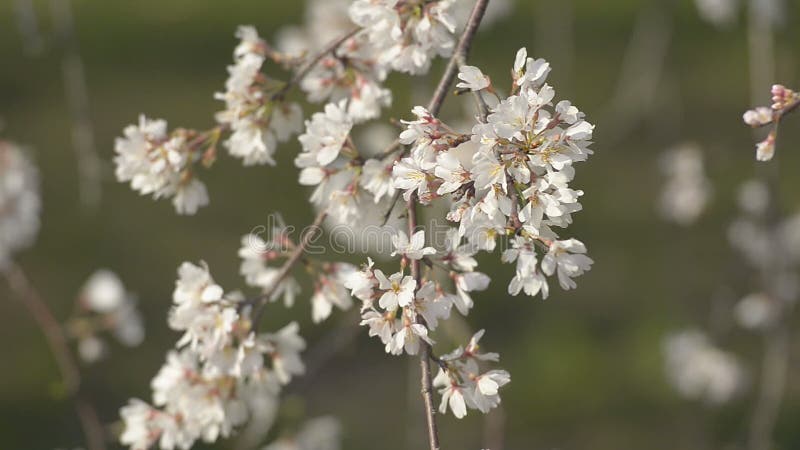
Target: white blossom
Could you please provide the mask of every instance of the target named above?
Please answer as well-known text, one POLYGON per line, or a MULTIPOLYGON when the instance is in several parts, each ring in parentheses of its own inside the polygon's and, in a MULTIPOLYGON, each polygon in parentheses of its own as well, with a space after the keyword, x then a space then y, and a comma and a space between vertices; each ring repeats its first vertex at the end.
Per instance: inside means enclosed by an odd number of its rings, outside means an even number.
POLYGON ((343 101, 338 104, 330 103, 325 106, 324 113, 315 113, 310 120, 306 121, 306 132, 299 137, 303 150, 312 156, 319 166, 325 166, 333 162, 338 156, 346 142, 353 124, 345 110, 345 102, 343 101))
POLYGON ((384 291, 378 302, 381 307, 387 310, 392 310, 410 305, 414 300, 416 285, 416 280, 410 276, 405 276, 400 272, 392 274, 388 278, 379 270, 375 270, 374 274, 379 283, 379 289, 384 291))
POLYGON ((266 95, 261 69, 264 63, 266 46, 253 27, 240 27, 236 34, 241 40, 234 52, 234 64, 228 67, 229 76, 225 83, 226 91, 215 95, 217 99, 225 102, 225 109, 217 114, 217 122, 230 128, 232 133, 224 144, 232 156, 242 159, 245 166, 275 163, 274 155, 278 141, 285 142, 302 128, 302 112, 298 104, 283 102, 277 95, 266 95))
POLYGON ((456 2, 452 0, 436 0, 419 8, 394 0, 356 0, 350 5, 349 14, 353 22, 365 29, 361 32, 366 34, 378 53, 378 62, 391 69, 416 75, 427 72, 434 56, 450 56, 454 47, 454 39, 455 23, 452 8, 456 2))
POLYGON ((687 144, 671 149, 663 155, 661 162, 661 169, 667 180, 660 197, 659 212, 666 219, 682 225, 688 225, 696 221, 705 209, 711 194, 711 184, 705 173, 702 154, 699 148, 691 144, 687 144))
POLYGON ((418 230, 412 235, 410 240, 406 233, 398 229, 392 238, 392 243, 395 249, 391 255, 400 255, 411 259, 418 260, 430 255, 434 255, 437 251, 432 247, 425 247, 425 230, 418 230))
POLYGON ((173 299, 175 305, 170 315, 170 327, 186 332, 176 346, 178 350, 169 352, 165 363, 151 382, 153 406, 138 400, 133 400, 119 411, 125 425, 119 442, 134 450, 145 450, 157 443, 161 449, 188 449, 198 441, 209 443, 229 436, 250 418, 250 409, 256 397, 273 404, 281 386, 305 371, 299 353, 306 347, 294 322, 274 333, 256 333, 252 326, 251 308, 241 306, 233 295, 225 295, 222 288, 214 282, 206 266, 185 263, 180 267, 173 299))
POLYGON ((585 255, 586 249, 582 242, 573 239, 561 241, 554 241, 550 244, 548 253, 544 257, 542 261, 542 270, 545 274, 550 275, 557 272, 559 283, 563 289, 574 289, 576 285, 572 278, 582 275, 586 271, 588 271, 593 263, 592 259, 585 255))
POLYGON ((480 69, 473 66, 464 65, 459 68, 458 78, 462 81, 457 84, 458 88, 471 90, 472 91, 479 91, 488 88, 490 85, 490 81, 488 77, 482 73, 480 69))
POLYGON ((187 141, 185 133, 180 130, 170 135, 167 131, 167 123, 162 120, 150 120, 144 116, 140 116, 138 125, 130 125, 124 129, 124 137, 115 139, 115 152, 116 176, 119 182, 130 182, 132 188, 143 195, 152 195, 154 199, 172 197, 174 207, 179 214, 195 214, 199 208, 208 204, 208 195, 204 184, 193 176, 192 165, 201 157, 187 141))

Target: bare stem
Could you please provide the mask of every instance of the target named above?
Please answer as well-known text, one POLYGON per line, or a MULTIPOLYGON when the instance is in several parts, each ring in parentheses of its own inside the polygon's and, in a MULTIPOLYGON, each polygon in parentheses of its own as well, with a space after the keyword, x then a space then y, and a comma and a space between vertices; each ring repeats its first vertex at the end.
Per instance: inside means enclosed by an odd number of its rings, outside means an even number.
POLYGON ((15 296, 27 309, 44 335, 58 367, 67 393, 73 399, 77 415, 79 419, 87 441, 88 450, 105 450, 105 439, 103 426, 99 419, 95 410, 92 406, 80 393, 80 386, 81 380, 78 365, 74 359, 61 326, 50 310, 46 303, 28 279, 21 267, 12 262, 2 273, 15 296))
MULTIPOLYGON (((489 0, 477 0, 472 10, 471 14, 454 52, 436 88, 428 106, 428 111, 434 116, 439 113, 446 97, 461 65, 465 63, 473 40, 488 5, 489 0)), ((428 437, 430 450, 439 450, 440 446, 434 406, 433 391, 430 363, 432 354, 431 346, 423 341, 420 353, 420 381, 428 432, 428 437)), ((408 224, 408 235, 412 236, 418 224, 416 210, 416 196, 412 195, 407 202, 408 224)), ((411 275, 416 280, 417 290, 421 285, 420 260, 411 260, 411 275)), ((417 323, 425 325, 424 318, 420 314, 416 318, 417 323)))
POLYGON ((308 246, 316 235, 327 215, 327 210, 322 210, 317 216, 312 224, 303 233, 298 244, 280 269, 270 289, 253 300, 256 310, 253 316, 253 324, 258 323, 264 308, 263 307, 269 300, 281 283, 288 275, 294 266, 300 261, 308 246))

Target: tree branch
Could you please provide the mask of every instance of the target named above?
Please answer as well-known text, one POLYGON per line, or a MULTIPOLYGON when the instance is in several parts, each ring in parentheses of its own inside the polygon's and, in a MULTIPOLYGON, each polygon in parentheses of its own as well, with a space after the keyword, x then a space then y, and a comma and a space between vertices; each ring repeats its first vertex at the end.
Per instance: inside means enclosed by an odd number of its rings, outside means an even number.
POLYGON ((86 443, 89 450, 106 450, 104 428, 94 408, 80 393, 81 376, 77 363, 74 359, 61 326, 35 288, 30 282, 22 269, 14 263, 10 264, 2 273, 15 296, 27 309, 44 335, 59 369, 67 393, 72 399, 86 439, 86 443))
MULTIPOLYGON (((477 0, 474 6, 464 31, 440 81, 436 88, 428 106, 428 111, 434 116, 439 113, 450 88, 459 70, 460 65, 464 65, 473 40, 488 5, 488 0, 477 0)), ((431 346, 424 341, 421 346, 420 363, 420 382, 428 430, 428 436, 430 450, 439 450, 440 446, 434 406, 432 381, 430 363, 432 352, 431 346)), ((416 209, 416 196, 412 195, 407 203, 408 215, 408 235, 412 236, 418 224, 416 209)), ((421 285, 420 260, 411 260, 411 275, 416 280, 417 290, 421 285)), ((425 325, 424 317, 417 315, 416 322, 425 325)))
POLYGON ((477 0, 473 8, 465 29, 460 38, 456 48, 452 56, 428 106, 428 109, 434 116, 438 114, 448 93, 451 85, 458 73, 460 64, 464 64, 469 53, 474 38, 478 28, 487 8, 489 0, 477 0))

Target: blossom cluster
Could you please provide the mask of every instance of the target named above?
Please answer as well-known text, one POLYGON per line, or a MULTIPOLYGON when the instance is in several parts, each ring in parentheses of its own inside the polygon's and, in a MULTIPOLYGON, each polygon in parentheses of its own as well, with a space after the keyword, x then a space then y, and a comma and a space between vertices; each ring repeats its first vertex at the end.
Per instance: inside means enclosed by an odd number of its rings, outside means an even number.
POLYGON ((439 358, 440 368, 438 373, 433 382, 434 386, 440 387, 439 392, 442 396, 439 410, 443 413, 449 408, 457 418, 463 418, 467 413, 467 408, 486 413, 500 404, 499 388, 510 382, 510 375, 507 371, 494 369, 481 373, 480 368, 480 362, 499 362, 499 355, 495 353, 480 353, 479 341, 485 331, 481 330, 473 335, 465 347, 459 347, 453 351, 439 358))
POLYGON ((241 40, 234 51, 234 64, 228 67, 229 76, 225 84, 226 92, 218 93, 214 97, 225 102, 225 109, 216 115, 217 122, 230 129, 232 133, 224 144, 232 156, 242 159, 245 166, 260 164, 276 165, 274 156, 278 142, 284 142, 300 130, 302 123, 302 110, 298 104, 284 101, 282 94, 284 86, 281 82, 269 78, 261 72, 266 56, 267 46, 253 26, 240 26, 235 34, 241 40))
POLYGON ((126 290, 122 282, 114 272, 106 269, 101 269, 94 272, 84 284, 78 298, 78 313, 67 322, 67 329, 71 337, 78 340, 78 355, 86 362, 94 362, 107 354, 109 348, 101 335, 102 332, 110 332, 118 342, 127 347, 137 346, 144 340, 144 328, 142 318, 136 306, 135 297, 126 290))
MULTIPOLYGON (((329 102, 325 109, 326 116, 334 107, 342 110, 330 125, 319 119, 312 119, 315 129, 337 126, 346 134, 348 126, 378 117, 382 109, 391 104, 391 92, 382 85, 389 71, 396 70, 414 74, 426 73, 434 55, 449 55, 453 49, 455 24, 452 13, 454 0, 419 1, 381 0, 357 0, 348 6, 344 3, 325 7, 337 20, 312 14, 309 27, 324 21, 329 23, 319 35, 313 27, 306 34, 294 32, 295 39, 284 38, 284 46, 317 50, 319 54, 312 58, 292 47, 285 54, 277 51, 261 38, 253 26, 240 26, 235 34, 240 40, 234 51, 234 62, 229 68, 224 91, 214 96, 225 103, 225 109, 216 114, 217 127, 205 132, 179 129, 168 134, 165 121, 141 118, 139 125, 128 126, 116 144, 116 171, 119 182, 131 182, 131 187, 143 195, 152 195, 156 198, 171 198, 178 214, 193 214, 209 202, 206 186, 195 176, 193 168, 198 161, 209 167, 216 158, 217 144, 224 133, 231 133, 223 143, 232 156, 241 159, 246 166, 264 164, 275 165, 276 144, 286 141, 302 130, 303 114, 299 104, 285 100, 291 89, 299 85, 311 103, 329 102), (266 75, 262 70, 267 58, 295 70, 290 81, 281 81, 266 75), (332 48, 324 48, 320 36, 343 35, 332 48), (347 11, 347 18, 342 18, 342 11, 347 11)), ((332 189, 330 193, 346 212, 351 209, 353 196, 344 189, 332 189)), ((318 162, 321 167, 333 162, 318 162)), ((314 130, 305 134, 314 136, 314 130)))
POLYGON ((252 320, 252 304, 246 302, 236 293, 226 293, 212 278, 206 266, 184 263, 180 266, 169 317, 170 328, 184 333, 174 349, 168 353, 166 362, 152 381, 152 405, 134 398, 120 411, 125 427, 119 441, 133 450, 146 450, 157 443, 163 449, 188 449, 197 441, 212 442, 229 435, 248 420, 251 405, 255 402, 276 401, 282 386, 305 370, 299 355, 306 343, 298 334, 298 324, 291 323, 274 333, 258 333, 252 320))
MULTIPOLYGON (((404 122, 407 126, 399 138, 401 142, 412 146, 410 154, 394 165, 392 183, 408 200, 413 194, 423 205, 441 197, 449 197, 451 204, 447 219, 458 224, 458 236, 475 249, 492 252, 500 236, 509 236, 511 246, 502 256, 504 262, 516 262, 516 274, 509 286, 509 293, 516 296, 521 290, 532 296, 541 293, 545 298, 549 291, 546 276, 557 274, 560 285, 565 289, 575 288, 574 278, 589 270, 592 263, 583 244, 575 239, 560 240, 553 227, 566 228, 572 221, 572 214, 581 210, 579 199, 583 192, 569 187, 575 173, 574 163, 586 160, 589 155, 593 126, 583 119, 583 114, 566 99, 552 107, 555 90, 544 82, 551 68, 545 60, 529 58, 524 47, 517 54, 513 69, 513 94, 489 109, 488 116, 473 127, 471 134, 460 134, 421 107, 414 108, 416 120, 404 122), (540 265, 537 253, 537 245, 545 252, 540 265)), ((461 87, 480 93, 491 88, 490 81, 475 67, 465 66, 460 70, 461 87)))
POLYGON ((766 137, 756 145, 756 159, 759 161, 770 161, 774 156, 778 127, 782 116, 793 111, 800 105, 800 94, 779 84, 772 86, 771 92, 772 98, 772 105, 768 107, 762 106, 746 111, 743 115, 743 119, 746 124, 754 128, 772 125, 772 128, 766 137))
MULTIPOLYGON (((448 319, 454 306, 461 314, 466 315, 473 304, 470 292, 487 289, 490 280, 487 275, 473 270, 478 265, 473 257, 474 253, 464 246, 452 245, 458 242, 456 229, 451 229, 446 249, 440 251, 425 245, 425 233, 421 229, 410 237, 399 230, 392 239, 395 250, 391 255, 401 257, 400 271, 388 274, 375 267, 371 258, 360 270, 350 273, 343 282, 353 296, 361 301, 362 325, 368 327, 369 335, 380 339, 387 353, 417 355, 423 345, 435 345, 431 335, 438 327, 440 322, 448 319), (422 261, 444 271, 452 286, 453 291, 443 282, 432 277, 421 278, 420 283, 405 271, 411 261, 422 261)), ((483 332, 475 335, 467 346, 456 350, 439 359, 441 373, 436 379, 436 385, 442 387, 442 413, 446 412, 448 403, 456 418, 464 417, 467 407, 485 412, 497 406, 500 401, 497 389, 510 381, 510 375, 502 370, 491 370, 481 375, 477 362, 482 361, 498 362, 499 356, 495 353, 483 355, 478 353, 478 342, 483 332)))
POLYGON ((152 195, 154 199, 165 198, 172 198, 172 202, 178 214, 194 214, 199 208, 208 204, 209 200, 206 185, 195 176, 194 166, 202 157, 199 144, 192 131, 180 129, 168 134, 167 122, 160 119, 149 119, 142 115, 138 124, 126 127, 123 132, 124 136, 115 140, 115 161, 117 181, 130 182, 131 188, 143 195, 152 195))
POLYGON ((455 46, 453 35, 456 26, 453 14, 453 6, 457 0, 439 0, 435 1, 417 0, 355 0, 350 7, 349 14, 354 23, 364 28, 362 33, 366 34, 370 43, 375 46, 379 54, 378 62, 394 70, 416 75, 427 72, 434 56, 450 56, 455 46))
POLYGON ((24 151, 14 143, 0 140, 0 269, 9 262, 14 253, 31 245, 37 236, 40 225, 40 215, 41 203, 39 191, 39 184, 38 171, 24 151))

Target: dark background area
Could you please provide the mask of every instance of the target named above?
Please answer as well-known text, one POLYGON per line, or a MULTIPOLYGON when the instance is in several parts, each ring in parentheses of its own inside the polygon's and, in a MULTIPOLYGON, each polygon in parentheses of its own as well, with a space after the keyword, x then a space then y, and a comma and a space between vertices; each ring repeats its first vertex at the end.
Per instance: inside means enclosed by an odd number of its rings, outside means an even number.
MULTIPOLYGON (((754 163, 754 134, 741 122, 741 113, 751 105, 745 16, 725 30, 701 21, 692 3, 576 0, 572 2, 517 0, 513 14, 480 33, 470 60, 504 86, 517 48, 527 46, 531 56, 548 58, 554 68, 549 79, 559 98, 572 100, 595 125, 595 155, 577 168, 576 187, 584 190, 583 207, 569 233, 586 243, 596 264, 569 293, 555 286, 548 300, 507 296, 506 287, 513 267, 499 264, 497 255, 482 255, 480 268, 494 277, 489 290, 475 295, 476 305, 467 320, 473 329, 486 328, 485 348, 502 353, 501 366, 512 373, 512 383, 502 391, 507 449, 714 449, 741 447, 752 406, 752 389, 721 408, 680 399, 665 380, 660 341, 669 330, 709 324, 711 296, 726 284, 747 294, 743 281, 727 279, 726 265, 736 256, 728 247, 725 228, 735 214, 735 187, 764 168, 754 163), (661 185, 657 156, 668 147, 692 140, 702 145, 714 191, 712 204, 696 225, 682 229, 658 218, 655 204, 661 185), (621 68, 637 18, 649 7, 672 33, 653 97, 638 111, 630 101, 612 109, 621 68)), ((97 268, 110 267, 138 297, 146 320, 147 340, 137 349, 114 348, 109 358, 85 369, 86 391, 106 423, 113 423, 129 397, 149 398, 149 382, 177 337, 165 324, 177 267, 183 261, 207 260, 217 281, 228 290, 243 288, 236 255, 241 237, 277 210, 293 225, 307 224, 314 217, 292 161, 299 148, 296 140, 279 147, 278 167, 243 168, 239 161, 222 154, 214 169, 201 174, 210 191, 211 205, 192 217, 177 216, 168 202, 141 197, 112 177, 113 139, 142 112, 169 120, 170 126, 209 127, 221 106, 211 94, 222 89, 235 40, 232 35, 238 24, 253 24, 267 40, 283 25, 302 23, 302 2, 207 0, 74 1, 73 8, 98 149, 104 161, 103 201, 94 212, 79 207, 77 169, 60 69, 61 54, 52 37, 48 2, 35 2, 46 40, 43 54, 28 56, 16 25, 12 0, 0 0, 0 114, 5 124, 1 137, 29 145, 42 172, 43 226, 36 245, 17 258, 59 318, 67 318, 83 281, 97 268)), ((415 360, 386 356, 377 340, 367 338, 365 329, 351 347, 336 355, 301 393, 291 388, 281 420, 330 414, 342 419, 347 450, 418 448, 422 433, 415 360)), ((0 301, 0 449, 73 448, 83 440, 70 404, 52 395, 59 374, 39 330, 17 302, 0 301)), ((797 211, 800 183, 794 172, 800 163, 798 121, 789 119, 782 130, 778 153, 784 210, 797 211)), ((296 318, 311 348, 352 316, 337 312, 324 325, 311 325, 308 285, 293 310, 275 304, 268 315, 268 330, 296 318)), ((444 66, 439 60, 427 77, 413 79, 394 73, 387 84, 395 90, 393 107, 383 117, 408 117, 413 103, 426 98, 444 66)), ((790 7, 785 26, 776 31, 777 80, 798 87, 798 9, 790 7)), ((473 412, 464 420, 440 415, 443 448, 480 449, 485 425, 482 415, 473 412)), ((800 448, 800 405, 795 362, 775 439, 782 449, 800 448)), ((759 336, 732 328, 719 342, 740 355, 753 377, 758 376, 759 336)), ((458 101, 450 101, 449 114, 459 113, 458 101)), ((345 258, 356 263, 366 258, 356 255, 345 258)), ((213 448, 229 448, 229 442, 218 442, 213 448)), ((8 298, 8 291, 0 285, 0 298, 8 298)), ((765 85, 761 104, 770 99, 765 85)), ((441 338, 445 350, 453 340, 441 338)))

